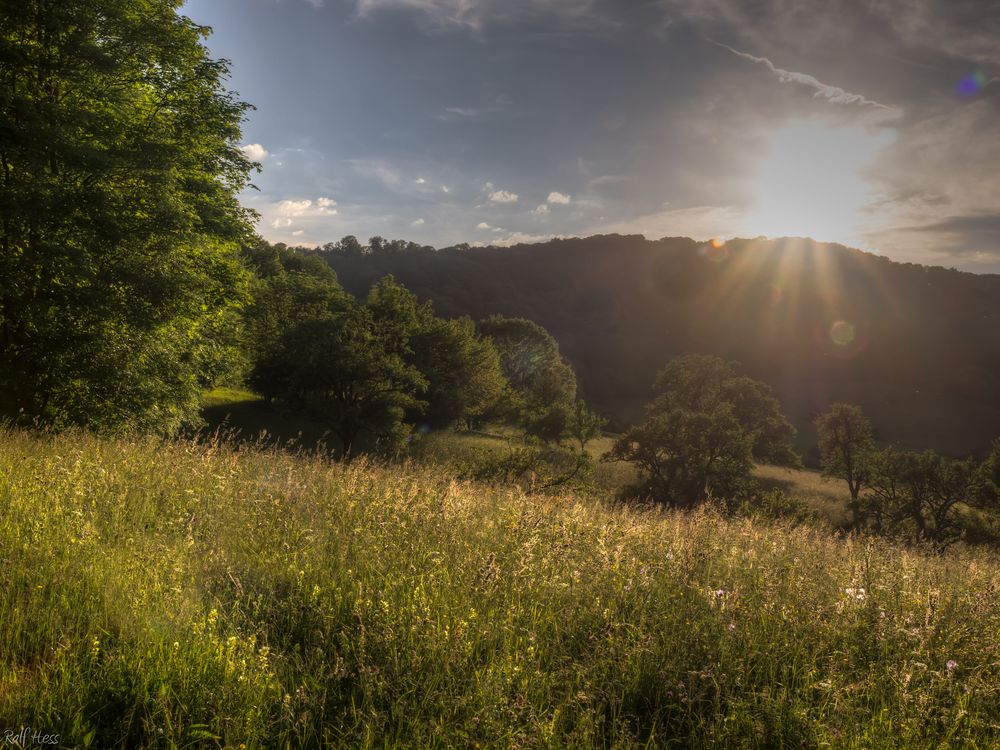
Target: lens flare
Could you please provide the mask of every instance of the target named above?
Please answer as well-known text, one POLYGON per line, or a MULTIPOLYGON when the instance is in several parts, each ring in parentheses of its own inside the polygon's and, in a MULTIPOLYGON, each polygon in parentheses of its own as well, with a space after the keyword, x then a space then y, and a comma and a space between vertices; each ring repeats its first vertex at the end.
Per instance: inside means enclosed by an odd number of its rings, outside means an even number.
POLYGON ((729 254, 725 239, 719 238, 714 238, 704 245, 698 252, 709 260, 716 263, 720 263, 728 258, 729 254))
POLYGON ((978 70, 961 79, 956 85, 955 90, 958 95, 964 97, 970 97, 976 94, 984 88, 989 82, 985 75, 982 71, 978 70))
POLYGON ((830 334, 831 341, 838 346, 846 347, 853 343, 855 339, 855 328, 853 324, 848 321, 838 320, 831 325, 830 334))

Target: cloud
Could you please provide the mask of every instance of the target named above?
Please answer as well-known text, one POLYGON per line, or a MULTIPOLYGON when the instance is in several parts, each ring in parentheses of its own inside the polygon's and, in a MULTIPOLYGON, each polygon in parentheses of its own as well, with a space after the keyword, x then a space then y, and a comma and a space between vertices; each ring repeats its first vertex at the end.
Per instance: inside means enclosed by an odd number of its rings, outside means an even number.
POLYGON ((300 236, 304 234, 304 230, 300 229, 292 232, 292 236, 296 236, 296 237, 300 236))
POLYGON ((777 67, 768 59, 737 50, 727 45, 713 41, 713 43, 737 56, 767 67, 772 73, 776 75, 781 83, 795 83, 814 89, 814 98, 822 98, 833 104, 858 105, 871 107, 885 111, 894 115, 901 114, 900 110, 869 99, 862 95, 848 92, 839 87, 823 83, 812 76, 804 73, 790 71, 777 67))
POLYGON ((547 199, 547 203, 565 205, 571 202, 571 196, 558 192, 554 191, 549 193, 547 199))
POLYGON ((252 161, 257 162, 261 162, 269 156, 269 151, 260 144, 256 143, 252 143, 250 144, 246 144, 239 147, 246 157, 252 161))
POLYGON ((422 185, 426 183, 426 180, 422 177, 418 177, 413 181, 417 184, 422 185))
POLYGON ((278 215, 269 224, 274 228, 286 228, 291 226, 296 220, 316 217, 336 215, 338 212, 336 208, 337 202, 329 197, 318 197, 315 202, 310 199, 293 200, 289 199, 280 201, 272 207, 272 212, 278 215))
POLYGON ((425 220, 422 218, 417 218, 417 219, 412 222, 411 221, 411 226, 417 227, 425 224, 425 220))
POLYGON ((446 106, 440 113, 436 115, 436 119, 447 122, 451 121, 483 118, 496 115, 510 109, 512 103, 509 97, 502 94, 494 97, 485 104, 466 106, 446 106))
POLYGON ((505 190, 498 190, 490 193, 489 198, 491 202, 503 204, 512 203, 516 203, 519 198, 518 194, 505 190))
POLYGON ((543 203, 538 205, 532 212, 533 214, 540 215, 545 215, 551 213, 548 205, 543 203))
POLYGON ((420 14, 433 26, 444 29, 453 28, 479 31, 488 23, 500 24, 529 23, 538 24, 546 22, 558 23, 562 27, 597 30, 618 27, 619 23, 604 11, 597 0, 355 0, 358 16, 367 17, 381 10, 406 10, 420 14))
POLYGON ((396 191, 404 186, 403 176, 398 170, 384 161, 377 159, 351 159, 346 161, 355 173, 364 178, 380 183, 385 187, 396 191))
POLYGON ((489 230, 493 228, 488 224, 489 223, 484 222, 480 222, 476 227, 477 229, 482 230, 489 230))
POLYGON ((441 185, 440 188, 442 192, 446 193, 446 194, 450 192, 450 191, 449 187, 445 185, 441 185))

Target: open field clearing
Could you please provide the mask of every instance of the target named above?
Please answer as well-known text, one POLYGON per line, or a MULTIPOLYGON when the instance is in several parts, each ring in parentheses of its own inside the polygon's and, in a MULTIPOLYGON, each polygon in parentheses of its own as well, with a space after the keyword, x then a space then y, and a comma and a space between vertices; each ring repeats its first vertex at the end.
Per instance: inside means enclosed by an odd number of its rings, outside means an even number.
POLYGON ((6 430, 0 436, 0 725, 56 732, 65 747, 257 747, 362 746, 992 748, 1000 741, 1000 562, 994 554, 966 550, 933 557, 871 539, 841 538, 791 524, 728 520, 709 512, 684 514, 626 509, 575 496, 527 497, 522 492, 455 482, 435 468, 338 465, 311 457, 180 442, 106 440, 73 433, 53 438, 6 430))

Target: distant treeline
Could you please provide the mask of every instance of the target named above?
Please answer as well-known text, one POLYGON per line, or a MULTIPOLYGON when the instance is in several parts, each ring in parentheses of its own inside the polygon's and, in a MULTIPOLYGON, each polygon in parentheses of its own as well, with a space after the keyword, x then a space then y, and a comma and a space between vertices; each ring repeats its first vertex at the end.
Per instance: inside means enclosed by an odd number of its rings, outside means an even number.
POLYGON ((811 421, 833 401, 860 404, 879 427, 878 439, 913 447, 932 447, 951 455, 985 454, 1000 422, 1000 277, 900 263, 845 247, 796 239, 731 241, 719 247, 679 237, 647 242, 643 237, 610 235, 504 248, 461 245, 438 250, 405 242, 374 238, 365 245, 352 237, 311 250, 331 265, 346 290, 363 296, 375 281, 389 273, 443 315, 482 318, 495 314, 531 319, 550 331, 576 370, 588 398, 620 428, 635 420, 650 395, 649 385, 658 369, 673 356, 695 351, 740 361, 747 373, 770 384, 800 433, 800 445, 811 462, 818 460, 811 421))

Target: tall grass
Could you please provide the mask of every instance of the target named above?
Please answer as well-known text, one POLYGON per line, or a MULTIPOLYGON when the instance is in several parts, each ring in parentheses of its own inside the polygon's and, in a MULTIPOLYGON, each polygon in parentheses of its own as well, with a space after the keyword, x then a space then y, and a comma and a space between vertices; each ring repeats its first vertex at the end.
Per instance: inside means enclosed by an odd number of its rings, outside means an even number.
POLYGON ((1000 561, 986 552, 958 551, 936 558, 868 539, 838 539, 809 528, 726 519, 710 512, 687 515, 619 508, 571 496, 542 498, 452 481, 438 469, 335 465, 317 458, 184 442, 101 439, 84 435, 40 436, 5 430, 0 440, 0 729, 57 732, 61 745, 99 747, 474 747, 993 748, 1000 740, 1000 561))

